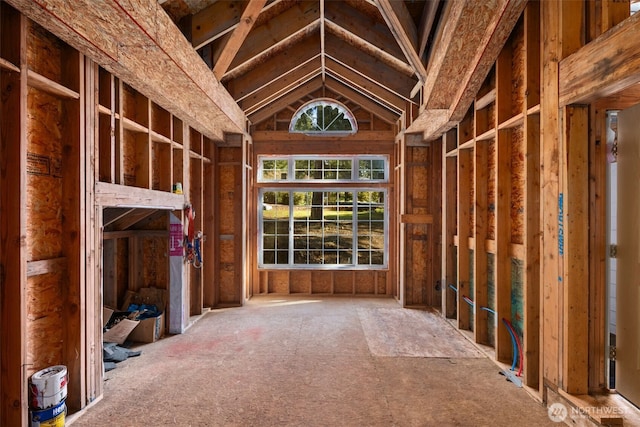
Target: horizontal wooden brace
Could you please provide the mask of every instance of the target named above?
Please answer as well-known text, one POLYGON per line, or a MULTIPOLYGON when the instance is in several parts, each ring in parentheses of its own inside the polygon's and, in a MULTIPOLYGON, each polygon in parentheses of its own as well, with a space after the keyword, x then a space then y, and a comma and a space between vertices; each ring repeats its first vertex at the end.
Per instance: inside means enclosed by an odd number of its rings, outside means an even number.
POLYGON ((401 214, 401 223, 410 224, 433 224, 433 214, 401 214))
POLYGON ((65 271, 67 270, 67 259, 68 258, 64 257, 57 258, 27 262, 27 277, 35 276, 50 273, 65 271))

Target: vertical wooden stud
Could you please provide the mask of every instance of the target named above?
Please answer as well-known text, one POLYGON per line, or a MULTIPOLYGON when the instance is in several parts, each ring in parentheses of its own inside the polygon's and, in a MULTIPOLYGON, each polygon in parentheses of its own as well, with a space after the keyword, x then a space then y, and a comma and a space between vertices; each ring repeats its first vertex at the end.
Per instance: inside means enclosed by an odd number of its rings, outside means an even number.
POLYGON ((474 211, 475 219, 475 244, 473 268, 474 286, 474 295, 470 296, 475 301, 474 320, 474 338, 477 343, 489 344, 488 331, 488 312, 480 308, 486 307, 488 302, 487 252, 485 243, 487 239, 488 225, 488 217, 487 213, 488 205, 487 191, 488 187, 488 142, 482 141, 475 144, 474 155, 474 181, 475 207, 474 211))
POLYGON ((561 42, 559 1, 543 1, 541 5, 541 21, 542 43, 541 64, 542 68, 541 83, 541 140, 540 149, 541 171, 541 213, 542 242, 541 251, 541 298, 542 334, 541 351, 542 355, 541 382, 547 381, 552 384, 558 384, 560 348, 559 337, 559 296, 561 289, 561 282, 559 278, 559 230, 558 219, 560 198, 559 175, 559 147, 558 132, 559 128, 558 77, 558 66, 561 54, 560 49, 561 42))
POLYGON ((588 390, 588 361, 589 287, 588 248, 589 230, 588 175, 588 106, 569 106, 564 108, 563 160, 565 179, 563 180, 565 241, 564 270, 563 325, 563 389, 573 394, 586 394, 588 390))
POLYGON ((463 295, 469 295, 470 285, 470 256, 469 237, 471 232, 470 227, 470 214, 469 197, 471 189, 472 178, 471 174, 472 150, 465 149, 458 152, 458 221, 457 225, 458 237, 457 277, 458 281, 457 286, 457 302, 458 328, 468 330, 470 327, 470 310, 468 304, 463 300, 463 295))
POLYGON ((2 343, 0 350, 0 368, 1 396, 0 425, 17 426, 27 425, 27 379, 25 370, 26 346, 26 338, 22 335, 26 329, 26 298, 24 286, 27 280, 26 265, 26 215, 22 207, 26 205, 26 126, 27 96, 26 35, 26 18, 3 2, 0 5, 2 54, 14 60, 20 71, 0 71, 0 89, 2 93, 1 115, 2 137, 0 141, 0 203, 3 207, 3 213, 0 217, 0 254, 2 269, 2 291, 0 304, 2 343))
POLYGON ((526 179, 525 192, 525 212, 524 235, 525 257, 524 286, 524 331, 523 344, 525 357, 524 362, 525 385, 536 389, 540 388, 540 279, 540 118, 539 114, 526 115, 527 111, 540 103, 540 2, 529 2, 526 7, 524 16, 526 64, 525 69, 526 95, 524 128, 525 142, 525 175, 526 179))
POLYGON ((496 175, 496 227, 495 279, 496 295, 496 313, 498 324, 495 343, 496 359, 503 362, 507 362, 511 360, 514 351, 508 330, 502 324, 502 317, 510 321, 511 315, 511 217, 510 213, 511 201, 511 129, 499 130, 497 135, 495 155, 496 175))
POLYGON ((442 138, 444 147, 442 151, 443 156, 442 201, 442 278, 441 282, 442 290, 442 313, 446 318, 450 318, 454 317, 456 310, 456 294, 448 285, 455 285, 456 281, 456 268, 454 255, 456 250, 454 243, 454 237, 456 233, 456 205, 457 183, 457 159, 454 157, 447 157, 447 153, 455 149, 457 145, 456 137, 457 135, 455 128, 444 134, 442 138))

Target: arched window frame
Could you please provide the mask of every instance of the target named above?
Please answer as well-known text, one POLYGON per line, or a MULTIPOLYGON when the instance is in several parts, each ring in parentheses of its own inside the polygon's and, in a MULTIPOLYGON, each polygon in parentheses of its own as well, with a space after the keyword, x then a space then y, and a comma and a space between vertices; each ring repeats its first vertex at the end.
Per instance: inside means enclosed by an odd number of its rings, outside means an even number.
POLYGON ((300 133, 312 136, 321 136, 325 135, 332 136, 346 136, 355 134, 358 130, 357 120, 348 107, 338 101, 328 98, 318 98, 304 104, 296 111, 291 120, 289 128, 289 133, 300 133), (349 123, 352 129, 348 130, 328 130, 327 128, 331 126, 332 122, 328 124, 323 123, 321 127, 316 125, 317 130, 296 130, 296 124, 304 114, 308 116, 307 112, 311 109, 318 107, 326 107, 337 108, 340 113, 334 121, 339 117, 343 116, 349 123))

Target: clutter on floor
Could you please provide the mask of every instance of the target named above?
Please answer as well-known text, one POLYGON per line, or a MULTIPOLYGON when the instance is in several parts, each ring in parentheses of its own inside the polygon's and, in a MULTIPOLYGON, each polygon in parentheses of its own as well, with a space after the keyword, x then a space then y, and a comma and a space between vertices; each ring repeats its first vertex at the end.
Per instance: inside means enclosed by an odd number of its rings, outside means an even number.
POLYGON ((51 426, 65 426, 67 388, 68 378, 66 365, 57 365, 46 368, 35 373, 31 376, 29 388, 30 392, 29 407, 30 405, 30 427, 51 426))
POLYGON ((119 312, 109 307, 103 307, 103 359, 105 372, 116 368, 116 364, 125 360, 130 357, 140 356, 141 352, 128 349, 121 346, 127 341, 133 342, 152 343, 164 336, 164 311, 166 303, 165 290, 150 287, 141 289, 137 292, 128 291, 119 312))

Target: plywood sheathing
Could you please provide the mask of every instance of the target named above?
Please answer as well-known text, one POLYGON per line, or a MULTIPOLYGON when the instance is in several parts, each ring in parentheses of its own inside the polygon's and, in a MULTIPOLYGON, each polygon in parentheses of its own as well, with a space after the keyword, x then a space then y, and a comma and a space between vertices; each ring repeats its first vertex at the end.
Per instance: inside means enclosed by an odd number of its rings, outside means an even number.
POLYGON ((311 271, 294 271, 296 270, 290 272, 289 293, 298 293, 311 294, 311 271))
POLYGON ((355 281, 354 294, 375 294, 376 290, 377 272, 373 271, 354 271, 355 281))
POLYGON ((488 179, 487 188, 487 240, 495 240, 496 208, 496 158, 495 160, 496 150, 495 138, 487 142, 487 181, 488 179))
POLYGON ((312 280, 311 285, 313 293, 333 293, 333 276, 332 272, 328 271, 313 271, 311 279, 312 280))
POLYGON ((447 23, 436 37, 434 49, 429 62, 428 77, 423 89, 423 99, 420 114, 407 130, 411 132, 423 131, 425 140, 432 140, 454 126, 460 121, 471 104, 523 10, 526 2, 518 0, 505 0, 483 4, 483 8, 472 2, 449 2, 444 18, 447 23), (484 28, 485 32, 468 31, 469 28, 484 28))
MULTIPOLYGON (((61 100, 37 89, 29 88, 27 94, 27 130, 27 176, 26 185, 27 193, 26 210, 28 214, 26 239, 28 261, 51 259, 63 256, 63 183, 62 179, 63 111, 61 100)), ((65 293, 67 272, 65 270, 31 277, 26 282, 27 313, 26 338, 28 375, 48 366, 63 363, 64 357, 62 346, 65 336, 65 324, 67 320, 64 313, 65 293)), ((40 72, 57 81, 61 80, 62 70, 61 66, 62 46, 57 39, 36 25, 29 25, 27 33, 27 61, 40 72)))
POLYGON ((219 147, 217 153, 218 165, 216 191, 216 202, 219 207, 217 222, 218 235, 216 252, 218 259, 219 275, 218 304, 229 305, 236 305, 241 303, 241 273, 243 264, 241 254, 241 228, 239 212, 242 208, 241 192, 242 174, 242 147, 219 147))
POLYGON ((333 292, 336 294, 354 294, 354 271, 346 271, 342 272, 338 271, 334 273, 334 287, 333 292))
POLYGON ((186 39, 157 2, 151 2, 147 4, 126 2, 122 0, 110 0, 103 2, 88 0, 69 2, 62 0, 44 1, 10 0, 9 3, 111 72, 115 74, 177 116, 188 118, 190 125, 216 140, 224 140, 223 132, 243 133, 245 125, 245 116, 228 93, 219 83, 186 39))
POLYGON ((62 101, 36 89, 30 88, 27 97, 28 110, 27 123, 27 137, 28 141, 27 156, 27 210, 30 214, 30 219, 27 223, 27 234, 28 260, 38 260, 58 257, 62 255, 62 116, 62 101))
POLYGON ((520 126, 511 130, 511 205, 510 209, 511 221, 511 243, 520 244, 524 244, 524 223, 526 219, 525 212, 525 187, 526 183, 525 152, 523 128, 520 126))
POLYGON ((512 53, 511 62, 512 77, 511 100, 511 117, 516 116, 524 111, 526 86, 525 83, 525 70, 526 52, 524 48, 524 26, 521 20, 515 27, 510 39, 510 48, 512 53))
POLYGON ((65 282, 64 276, 66 272, 62 271, 55 273, 51 273, 30 277, 27 282, 27 319, 28 323, 27 334, 27 377, 36 372, 49 366, 61 364, 64 359, 63 349, 65 333, 64 326, 65 322, 64 309, 64 296, 62 287, 65 282))

